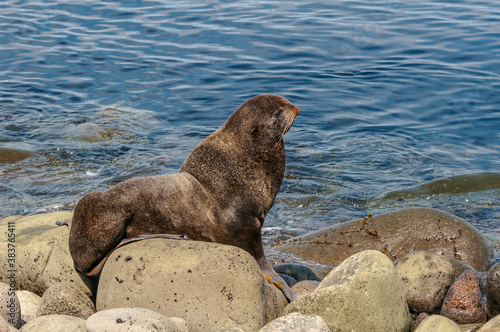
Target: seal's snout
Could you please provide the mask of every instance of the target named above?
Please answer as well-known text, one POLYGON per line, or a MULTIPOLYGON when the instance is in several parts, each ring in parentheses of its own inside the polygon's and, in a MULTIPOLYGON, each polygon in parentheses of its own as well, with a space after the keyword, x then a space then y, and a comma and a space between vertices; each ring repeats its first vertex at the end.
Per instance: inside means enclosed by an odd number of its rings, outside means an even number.
POLYGON ((294 115, 297 116, 299 115, 301 111, 300 108, 299 108, 296 106, 292 105, 292 106, 291 110, 294 115))

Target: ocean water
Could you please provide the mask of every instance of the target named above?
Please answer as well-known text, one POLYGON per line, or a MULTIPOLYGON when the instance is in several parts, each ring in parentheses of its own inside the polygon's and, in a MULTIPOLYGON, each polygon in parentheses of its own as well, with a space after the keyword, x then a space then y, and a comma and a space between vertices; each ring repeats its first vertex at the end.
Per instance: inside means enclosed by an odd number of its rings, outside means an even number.
POLYGON ((224 123, 230 114, 247 99, 261 93, 281 94, 303 110, 286 137, 287 167, 284 183, 263 229, 266 244, 330 225, 388 211, 415 206, 438 208, 467 219, 490 238, 500 240, 500 53, 500 2, 492 0, 444 1, 249 1, 143 1, 5 0, 0 5, 0 217, 73 209, 77 201, 89 191, 102 190, 131 177, 175 173, 195 146, 224 123))

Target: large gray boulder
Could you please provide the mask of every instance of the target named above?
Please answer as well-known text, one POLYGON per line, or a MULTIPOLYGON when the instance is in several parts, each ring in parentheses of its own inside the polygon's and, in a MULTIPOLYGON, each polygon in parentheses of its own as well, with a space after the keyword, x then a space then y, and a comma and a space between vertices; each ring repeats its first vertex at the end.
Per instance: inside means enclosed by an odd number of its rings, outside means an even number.
POLYGON ((487 242, 479 232, 469 223, 464 220, 445 212, 437 210, 424 208, 414 208, 416 209, 401 210, 374 216, 369 215, 363 219, 339 224, 294 238, 283 244, 273 247, 273 249, 292 253, 317 262, 336 265, 355 253, 368 249, 381 251, 387 255, 391 260, 395 260, 402 256, 415 250, 421 250, 430 251, 456 259, 474 267, 478 271, 484 271, 489 267, 492 254, 487 242))
POLYGON ((149 309, 168 317, 178 317, 188 321, 190 331, 209 331, 225 320, 231 320, 239 325, 243 325, 250 331, 258 330, 265 324, 266 314, 265 281, 254 258, 245 251, 237 247, 205 242, 162 239, 150 239, 128 244, 119 248, 110 255, 102 270, 97 295, 96 306, 98 311, 124 307, 139 307, 149 309))
MULTIPOLYGON (((57 212, 24 217, 16 216, 0 219, 0 228, 14 225, 16 253, 16 260, 15 264, 17 289, 26 290, 42 296, 45 290, 51 286, 62 281, 66 281, 74 284, 88 295, 93 295, 91 291, 93 280, 76 272, 69 250, 68 240, 69 234, 67 226, 56 226, 55 221, 63 221, 72 217, 72 213, 66 212, 57 212)), ((0 252, 0 281, 8 283, 9 275, 9 268, 5 250, 0 252)))
POLYGON ((369 250, 358 253, 348 258, 325 277, 316 290, 309 294, 304 295, 289 304, 284 311, 284 315, 296 312, 308 315, 319 315, 324 319, 331 331, 410 331, 412 327, 412 320, 406 303, 401 281, 390 259, 378 251, 369 250))
POLYGON ((450 287, 458 276, 467 269, 467 265, 448 257, 425 251, 415 251, 402 257, 394 263, 395 267, 402 281, 404 292, 410 309, 414 312, 426 312, 428 313, 439 312, 444 299, 450 287))

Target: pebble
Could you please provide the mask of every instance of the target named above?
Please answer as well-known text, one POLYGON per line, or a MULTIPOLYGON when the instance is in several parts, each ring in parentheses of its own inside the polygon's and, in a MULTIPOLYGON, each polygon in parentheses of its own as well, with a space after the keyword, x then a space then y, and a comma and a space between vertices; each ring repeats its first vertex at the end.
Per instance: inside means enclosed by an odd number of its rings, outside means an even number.
POLYGON ((188 332, 187 323, 178 320, 173 320, 158 313, 144 308, 118 308, 100 311, 87 318, 86 327, 87 332, 120 332, 124 331, 133 332, 149 331, 164 332, 188 332))
POLYGON ((64 282, 50 286, 44 293, 42 297, 42 302, 37 313, 37 317, 48 315, 65 315, 77 317, 84 319, 86 319, 96 312, 95 306, 88 296, 81 290, 73 284, 64 282))
POLYGON ((463 332, 460 328, 456 323, 449 319, 443 316, 439 315, 432 315, 425 319, 419 324, 414 332, 463 332))
POLYGON ((478 278, 472 270, 465 270, 455 281, 449 290, 444 300, 440 314, 454 321, 458 324, 462 324, 485 323, 487 320, 487 315, 486 310, 482 301, 482 296, 478 278))
POLYGON ((50 315, 46 316, 39 317, 27 323, 20 330, 20 332, 87 332, 85 327, 86 321, 81 318, 63 315, 50 315))
POLYGON ((317 315, 305 315, 298 313, 292 313, 285 316, 276 319, 262 328, 259 332, 330 332, 329 327, 321 317, 317 315))
POLYGON ((16 293, 20 302, 21 310, 21 317, 24 322, 29 322, 37 317, 37 313, 42 303, 42 298, 39 296, 31 292, 22 290, 24 291, 16 291, 16 293))
POLYGON ((296 295, 298 297, 312 292, 318 287, 320 283, 319 281, 311 280, 304 280, 299 282, 292 287, 292 290, 296 295))

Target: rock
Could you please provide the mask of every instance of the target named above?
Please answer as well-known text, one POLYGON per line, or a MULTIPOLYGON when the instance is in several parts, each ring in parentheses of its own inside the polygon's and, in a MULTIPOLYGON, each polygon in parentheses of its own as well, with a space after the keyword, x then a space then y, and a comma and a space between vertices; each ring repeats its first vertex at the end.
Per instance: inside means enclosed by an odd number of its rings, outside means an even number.
POLYGON ((424 312, 419 314, 415 317, 415 324, 418 326, 422 321, 430 316, 430 315, 424 312))
POLYGON ((277 245, 273 249, 292 253, 325 264, 337 264, 357 252, 370 249, 383 252, 390 258, 394 260, 415 250, 426 250, 450 257, 470 265, 478 271, 485 271, 489 266, 492 252, 483 236, 469 223, 457 217, 442 211, 424 208, 417 208, 386 213, 376 216, 369 216, 362 220, 343 223, 294 238, 281 245, 277 245))
POLYGON ((459 326, 462 332, 476 332, 484 325, 482 324, 464 324, 459 326))
POLYGON ((306 259, 297 255, 287 252, 282 252, 271 249, 266 249, 266 258, 269 263, 273 266, 284 264, 296 264, 308 267, 312 271, 317 278, 321 279, 325 277, 335 266, 322 264, 315 261, 306 259))
POLYGON ((285 307, 287 306, 288 302, 287 298, 284 295, 278 288, 266 281, 264 284, 265 286, 265 297, 266 301, 265 320, 266 324, 271 321, 281 316, 281 314, 285 307))
POLYGON ((446 317, 452 320, 458 324, 462 324, 485 323, 487 320, 487 313, 482 301, 482 296, 478 278, 472 270, 465 270, 455 281, 450 288, 444 300, 441 310, 441 315, 446 317))
POLYGON ((4 318, 7 322, 9 324, 17 328, 21 327, 21 309, 20 305, 19 300, 14 290, 15 284, 15 280, 9 285, 0 281, 0 316, 4 318))
POLYGON ((233 321, 229 319, 226 319, 221 323, 217 325, 218 326, 211 331, 224 332, 249 332, 245 327, 237 324, 233 321))
POLYGON ((175 321, 156 312, 142 308, 117 308, 100 311, 89 317, 86 323, 87 332, 99 332, 103 331, 110 332, 117 332, 128 331, 133 332, 146 331, 169 332, 189 332, 185 329, 181 330, 175 321))
POLYGON ((42 316, 30 321, 21 328, 19 332, 87 332, 85 325, 85 320, 80 318, 76 317, 61 315, 50 315, 48 316, 42 316))
POLYGON ((293 264, 287 263, 289 264, 281 264, 273 266, 275 271, 281 274, 287 275, 293 278, 297 281, 310 280, 320 280, 309 267, 302 265, 297 264, 293 264))
POLYGON ((28 151, 14 149, 10 149, 0 148, 0 164, 3 163, 13 163, 32 157, 37 155, 33 153, 28 151))
POLYGON ((319 281, 311 280, 304 280, 299 282, 292 287, 293 292, 295 293, 297 297, 313 292, 319 285, 320 283, 319 281))
POLYGON ((460 328, 456 323, 449 319, 443 316, 437 315, 431 315, 420 323, 414 332, 462 332, 460 328))
POLYGON ((37 313, 41 305, 42 301, 41 297, 31 292, 27 291, 17 291, 16 293, 18 297, 20 303, 21 309, 21 317, 24 322, 28 322, 36 318, 37 313))
POLYGON ((500 330, 500 315, 498 315, 494 317, 481 327, 478 331, 484 332, 487 331, 491 329, 493 332, 493 330, 498 331, 500 330))
POLYGON ((288 275, 279 273, 279 275, 286 283, 289 287, 290 287, 294 286, 297 282, 294 278, 288 275))
POLYGON ((300 297, 288 305, 283 312, 284 315, 295 312, 309 315, 313 314, 321 316, 332 331, 410 331, 412 327, 412 322, 405 299, 401 282, 397 273, 390 259, 380 252, 370 250, 358 253, 347 259, 326 276, 315 291, 300 297))
MULTIPOLYGON (((90 296, 92 292, 94 280, 80 274, 75 271, 72 259, 69 254, 68 235, 68 227, 55 225, 55 221, 64 221, 73 215, 68 212, 56 212, 52 213, 22 217, 17 216, 5 218, 0 221, 0 227, 8 225, 14 225, 16 237, 16 275, 17 289, 27 290, 41 296, 46 289, 52 285, 64 281, 72 282, 90 296)), ((8 282, 9 277, 7 261, 3 250, 0 254, 0 281, 8 282)))
POLYGON ((0 332, 9 332, 9 326, 10 326, 7 322, 3 317, 4 316, 0 316, 0 332))
POLYGON ((330 332, 328 326, 325 322, 320 316, 314 315, 305 315, 298 313, 292 313, 290 314, 279 318, 273 321, 262 328, 259 332, 326 332, 330 332))
POLYGON ((42 303, 37 314, 37 317, 48 315, 65 315, 83 318, 86 319, 95 313, 95 306, 87 295, 73 284, 64 282, 50 286, 45 292, 42 297, 42 303))
POLYGON ((230 319, 239 325, 244 324, 251 332, 260 329, 265 323, 266 306, 265 293, 265 281, 254 258, 244 250, 236 247, 207 242, 161 239, 150 239, 128 244, 115 250, 108 259, 102 270, 97 295, 96 306, 98 311, 123 307, 140 307, 152 310, 168 317, 178 317, 186 320, 191 331, 208 331, 224 320, 230 319))
POLYGON ((500 263, 496 263, 496 264, 492 266, 488 272, 485 291, 487 300, 487 307, 490 317, 496 316, 500 314, 500 263))
POLYGON ((410 310, 417 313, 424 312, 433 313, 439 311, 449 288, 457 277, 468 267, 466 265, 448 257, 425 251, 416 251, 404 256, 395 262, 395 267, 402 281, 405 294, 410 310))

